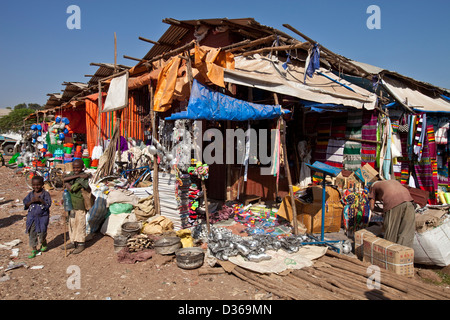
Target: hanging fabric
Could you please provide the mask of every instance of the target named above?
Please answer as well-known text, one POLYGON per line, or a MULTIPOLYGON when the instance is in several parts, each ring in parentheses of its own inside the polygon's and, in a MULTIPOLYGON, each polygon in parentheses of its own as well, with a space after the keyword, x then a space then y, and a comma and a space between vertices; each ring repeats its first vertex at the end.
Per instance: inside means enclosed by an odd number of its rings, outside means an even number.
POLYGON ((306 77, 312 78, 314 74, 314 72, 318 69, 320 69, 320 49, 318 44, 314 44, 313 48, 309 50, 309 53, 305 64, 305 68, 304 83, 306 83, 306 77))
POLYGON ((426 131, 426 115, 425 113, 423 114, 418 116, 418 118, 416 124, 416 130, 414 138, 414 145, 413 150, 414 154, 418 157, 418 161, 420 161, 422 156, 423 149, 423 145, 425 141, 426 131))
MULTIPOLYGON (((358 142, 349 140, 345 143, 343 160, 344 162, 344 169, 350 171, 354 171, 358 170, 361 166, 361 149, 362 147, 361 142, 358 142)), ((361 140, 362 136, 361 137, 362 131, 361 132, 362 124, 362 110, 357 110, 348 113, 346 137, 352 139, 356 139, 361 140)))
MULTIPOLYGON (((378 115, 377 111, 364 110, 363 117, 361 136, 363 140, 374 141, 379 141, 377 138, 378 115)), ((378 144, 374 143, 364 143, 364 141, 361 145, 361 166, 364 166, 365 164, 369 164, 373 167, 375 167, 377 148, 378 144)))
POLYGON ((309 187, 307 186, 312 183, 311 175, 311 171, 307 164, 310 164, 311 160, 311 151, 308 145, 307 141, 300 141, 298 144, 298 150, 301 163, 300 167, 299 186, 303 188, 309 187))
POLYGON ((277 122, 276 135, 275 140, 275 144, 272 155, 271 167, 271 171, 270 171, 272 175, 277 177, 277 184, 278 182, 279 170, 280 166, 280 162, 281 142, 280 130, 281 124, 279 119, 277 122))
POLYGON ((387 180, 391 179, 392 157, 392 129, 390 119, 386 116, 385 122, 386 142, 384 158, 382 169, 382 178, 386 179, 387 180))
POLYGON ((250 140, 250 129, 251 129, 250 125, 250 121, 248 121, 248 126, 246 134, 245 156, 244 161, 244 167, 245 165, 244 174, 244 181, 247 182, 248 167, 249 163, 250 145, 251 141, 250 140))

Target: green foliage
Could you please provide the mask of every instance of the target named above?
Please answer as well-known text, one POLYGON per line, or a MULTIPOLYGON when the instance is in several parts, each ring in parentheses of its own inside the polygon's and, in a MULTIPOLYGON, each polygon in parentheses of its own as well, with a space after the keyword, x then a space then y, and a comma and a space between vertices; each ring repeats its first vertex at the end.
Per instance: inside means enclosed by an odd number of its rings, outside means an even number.
MULTIPOLYGON (((16 108, 16 106, 9 114, 0 118, 0 132, 4 132, 13 131, 18 132, 24 128, 24 119, 31 114, 35 113, 35 110, 26 108, 16 108)), ((34 124, 35 119, 30 119, 25 122, 25 127, 29 127, 33 122, 34 124)))
POLYGON ((43 107, 42 106, 36 103, 30 103, 27 105, 26 103, 22 103, 15 106, 14 106, 13 110, 24 109, 39 110, 43 107))
MULTIPOLYGON (((10 131, 14 131, 16 132, 21 131, 24 127, 24 119, 31 114, 35 113, 37 109, 38 110, 42 109, 42 106, 36 103, 32 103, 26 104, 27 103, 22 103, 17 105, 12 108, 7 106, 7 109, 13 109, 9 114, 0 118, 0 132, 2 133, 10 131)), ((35 119, 30 119, 25 122, 25 128, 28 128, 34 123, 35 119)))
POLYGON ((28 109, 36 110, 40 110, 42 107, 41 105, 34 103, 29 103, 28 105, 28 109))
POLYGON ((28 107, 26 103, 22 103, 17 105, 12 109, 16 110, 23 109, 27 109, 28 107))

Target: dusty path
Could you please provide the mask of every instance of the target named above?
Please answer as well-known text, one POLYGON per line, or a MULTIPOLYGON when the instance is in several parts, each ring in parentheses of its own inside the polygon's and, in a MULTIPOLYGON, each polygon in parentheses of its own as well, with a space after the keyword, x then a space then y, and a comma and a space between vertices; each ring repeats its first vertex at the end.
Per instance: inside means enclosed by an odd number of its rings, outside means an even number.
POLYGON ((11 250, 0 249, 0 300, 34 299, 51 300, 101 300, 108 299, 136 300, 140 299, 153 300, 196 300, 211 299, 218 300, 267 299, 273 296, 230 274, 225 273, 199 276, 198 270, 186 270, 178 268, 175 261, 166 256, 156 255, 149 260, 132 264, 121 264, 117 262, 112 238, 98 234, 88 244, 83 254, 64 257, 64 251, 59 249, 63 243, 64 225, 62 221, 63 209, 60 204, 61 192, 50 191, 54 202, 51 209, 51 221, 48 232, 49 251, 31 260, 27 258, 30 252, 28 244, 28 236, 25 232, 25 221, 26 213, 23 209, 22 200, 29 191, 22 176, 15 176, 10 168, 2 167, 0 171, 0 198, 4 198, 0 203, 0 244, 20 239, 21 243, 13 248, 19 248, 18 257, 10 258, 11 250), (25 262, 29 268, 22 267, 5 272, 11 260, 15 263, 25 262), (80 280, 79 289, 75 277, 75 270, 79 270, 80 280), (30 269, 34 267, 44 266, 42 269, 30 269))

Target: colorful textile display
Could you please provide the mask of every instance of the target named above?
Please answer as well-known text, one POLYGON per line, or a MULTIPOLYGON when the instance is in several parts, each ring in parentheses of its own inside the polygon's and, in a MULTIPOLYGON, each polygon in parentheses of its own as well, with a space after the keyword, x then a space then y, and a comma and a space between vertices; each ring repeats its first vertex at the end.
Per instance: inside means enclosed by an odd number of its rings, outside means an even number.
MULTIPOLYGON (((378 115, 376 111, 364 111, 363 116, 362 124, 361 137, 364 140, 373 141, 377 141, 377 133, 378 119, 378 115)), ((377 144, 373 143, 364 143, 364 141, 361 145, 361 166, 364 166, 365 164, 369 164, 373 166, 375 165, 376 158, 377 144)))
POLYGON ((368 196, 369 191, 367 187, 366 189, 359 191, 355 191, 345 190, 343 195, 342 202, 344 206, 343 213, 343 226, 346 231, 351 231, 355 232, 368 226, 371 218, 371 214, 368 196))
MULTIPOLYGON (((421 146, 421 157, 417 159, 414 163, 415 179, 418 187, 423 190, 430 192, 430 196, 429 201, 430 204, 436 204, 437 200, 436 193, 438 188, 437 173, 436 160, 435 156, 430 153, 430 148, 429 137, 425 134, 423 142, 421 146)), ((424 130, 426 133, 426 128, 424 130)))
MULTIPOLYGON (((354 171, 358 170, 361 166, 361 149, 362 147, 361 142, 352 141, 348 141, 345 143, 343 160, 344 162, 344 170, 354 171)), ((348 117, 346 134, 346 138, 355 139, 361 140, 362 136, 362 110, 356 110, 348 113, 348 117)))
POLYGON ((328 143, 329 138, 331 134, 331 117, 327 116, 319 118, 317 125, 317 143, 315 149, 314 158, 316 161, 325 162, 326 160, 326 155, 328 143))
POLYGON ((346 142, 345 140, 340 140, 330 139, 328 142, 326 157, 326 159, 325 163, 332 166, 340 168, 343 168, 344 151, 344 147, 346 142))
POLYGON ((426 115, 425 113, 422 115, 418 115, 416 122, 416 131, 414 137, 414 145, 413 150, 414 154, 418 157, 418 161, 421 161, 421 159, 423 151, 423 145, 425 140, 426 134, 426 115))

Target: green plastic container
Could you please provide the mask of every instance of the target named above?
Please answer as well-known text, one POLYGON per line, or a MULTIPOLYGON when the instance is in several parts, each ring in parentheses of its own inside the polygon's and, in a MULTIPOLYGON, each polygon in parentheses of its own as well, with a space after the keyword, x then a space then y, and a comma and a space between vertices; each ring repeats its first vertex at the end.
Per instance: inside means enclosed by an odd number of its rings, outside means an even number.
POLYGON ((90 158, 82 158, 83 161, 86 168, 90 168, 91 160, 90 158))

